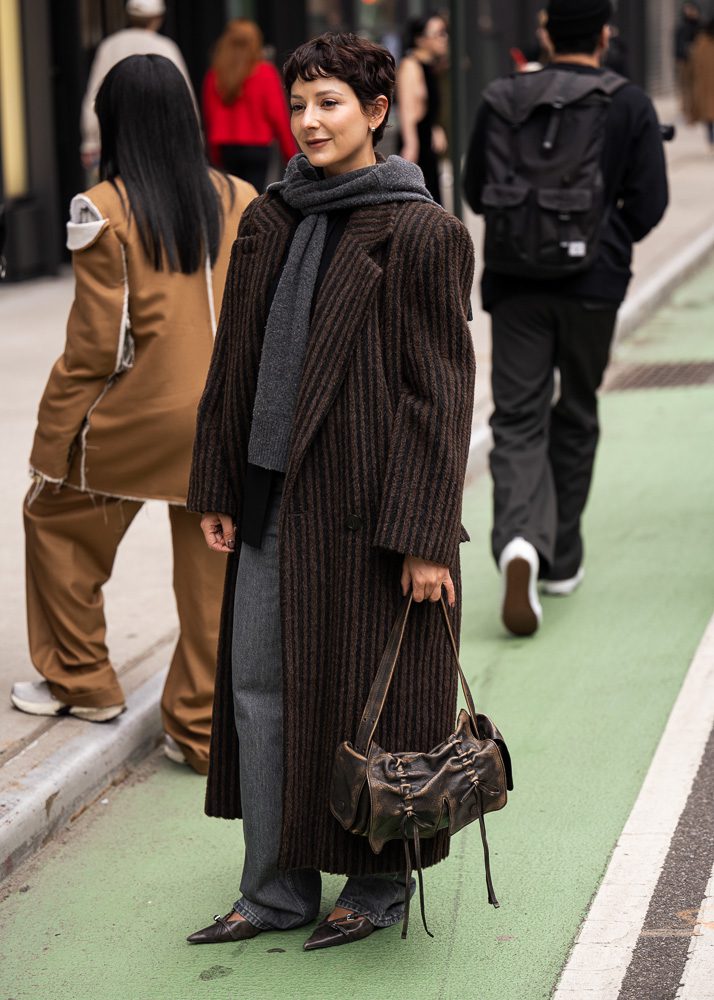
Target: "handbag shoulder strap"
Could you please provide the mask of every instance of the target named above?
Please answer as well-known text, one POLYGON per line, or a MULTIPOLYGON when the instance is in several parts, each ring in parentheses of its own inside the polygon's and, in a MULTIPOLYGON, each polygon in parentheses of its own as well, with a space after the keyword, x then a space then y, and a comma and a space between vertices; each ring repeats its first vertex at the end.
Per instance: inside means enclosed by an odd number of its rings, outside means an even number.
POLYGON ((376 674, 373 681, 361 719, 354 745, 356 752, 366 755, 373 738, 389 690, 401 647, 408 617, 413 599, 411 592, 404 600, 388 639, 376 674))
POLYGON ((460 662, 458 649, 444 599, 442 595, 440 602, 444 620, 448 633, 461 686, 474 727, 478 728, 478 718, 471 692, 467 681, 462 669, 460 662))
MULTIPOLYGON (((411 592, 404 600, 388 639, 386 646, 370 690, 354 744, 355 751, 365 756, 370 746, 390 688, 403 640, 409 614, 413 601, 411 592)), ((469 687, 459 661, 458 650, 443 595, 440 602, 461 685, 474 726, 477 726, 477 714, 469 687)))

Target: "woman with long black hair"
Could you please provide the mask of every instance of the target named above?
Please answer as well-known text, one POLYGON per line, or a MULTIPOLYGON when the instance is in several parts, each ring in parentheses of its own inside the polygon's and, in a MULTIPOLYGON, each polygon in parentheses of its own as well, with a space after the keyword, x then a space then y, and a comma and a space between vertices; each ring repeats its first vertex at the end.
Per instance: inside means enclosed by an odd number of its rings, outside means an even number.
MULTIPOLYGON (((212 364, 199 412, 188 506, 201 514, 207 544, 217 552, 230 553, 220 640, 207 798, 208 814, 243 818, 245 857, 239 897, 230 912, 188 938, 194 944, 247 940, 268 929, 284 930, 312 922, 321 904, 321 870, 349 876, 334 908, 305 944, 307 951, 353 942, 403 919, 407 885, 402 843, 393 842, 374 855, 366 840, 345 832, 329 811, 330 774, 336 746, 355 734, 376 668, 405 593, 412 591, 417 607, 405 632, 397 678, 381 717, 376 739, 385 748, 427 749, 440 742, 453 724, 456 692, 449 640, 437 606, 443 591, 458 629, 460 515, 471 428, 475 363, 467 319, 474 264, 472 241, 461 223, 434 203, 418 167, 394 155, 384 162, 375 149, 385 130, 394 89, 395 63, 388 51, 352 34, 323 35, 299 47, 285 66, 293 133, 302 151, 289 162, 284 179, 249 206, 239 227, 212 364)), ((432 866, 448 854, 448 834, 443 831, 422 845, 421 863, 432 866)))
POLYGON ((124 711, 124 696, 105 643, 102 587, 110 576, 117 547, 145 499, 168 502, 174 551, 174 586, 181 630, 161 702, 168 755, 206 773, 223 567, 203 547, 197 517, 185 509, 196 409, 210 359, 231 247, 242 210, 256 194, 250 185, 208 169, 192 98, 180 71, 162 55, 141 55, 122 60, 107 75, 97 95, 96 109, 101 129, 101 183, 72 200, 67 233, 77 282, 64 351, 54 366, 42 398, 30 463, 35 480, 25 502, 27 602, 30 655, 44 681, 16 683, 11 694, 15 708, 36 715, 68 714, 94 722, 108 721, 124 711))

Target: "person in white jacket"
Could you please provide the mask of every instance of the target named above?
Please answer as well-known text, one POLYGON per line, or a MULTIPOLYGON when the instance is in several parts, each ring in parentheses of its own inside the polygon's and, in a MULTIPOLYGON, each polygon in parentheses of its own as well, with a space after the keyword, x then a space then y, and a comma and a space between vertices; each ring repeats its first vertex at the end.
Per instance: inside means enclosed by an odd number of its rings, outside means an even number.
POLYGON ((184 59, 177 45, 170 39, 158 33, 162 25, 166 7, 163 0, 128 0, 125 7, 130 26, 109 36, 99 44, 90 72, 87 87, 82 104, 80 125, 82 141, 80 151, 83 166, 88 170, 92 170, 99 164, 100 148, 99 126, 94 109, 96 95, 103 80, 111 68, 124 58, 134 55, 159 54, 171 60, 181 72, 187 82, 196 107, 195 97, 184 59))

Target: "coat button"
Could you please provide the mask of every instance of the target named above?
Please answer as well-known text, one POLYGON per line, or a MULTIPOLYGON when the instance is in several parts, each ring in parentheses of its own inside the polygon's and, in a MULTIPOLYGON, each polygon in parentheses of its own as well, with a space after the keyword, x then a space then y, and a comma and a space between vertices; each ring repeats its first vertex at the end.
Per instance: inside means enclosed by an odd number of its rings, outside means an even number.
POLYGON ((360 516, 351 512, 346 519, 346 526, 349 530, 354 531, 359 530, 362 526, 362 520, 360 516))

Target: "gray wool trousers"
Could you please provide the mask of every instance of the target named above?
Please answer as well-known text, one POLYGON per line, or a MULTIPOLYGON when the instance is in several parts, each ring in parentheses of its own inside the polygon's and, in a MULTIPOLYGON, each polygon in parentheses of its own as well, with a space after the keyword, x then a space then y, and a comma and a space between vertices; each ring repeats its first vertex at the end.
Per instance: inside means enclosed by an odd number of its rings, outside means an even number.
MULTIPOLYGON (((282 659, 277 532, 283 477, 276 476, 260 548, 242 544, 235 593, 232 658, 235 720, 240 746, 240 782, 245 852, 239 899, 233 908, 258 928, 283 930, 309 923, 318 916, 321 898, 321 875, 317 869, 281 870, 277 867, 282 823, 283 743, 282 659)), ((335 904, 367 916, 376 927, 387 927, 403 919, 404 873, 400 874, 349 877, 335 904)), ((416 888, 412 878, 410 893, 416 888)))

